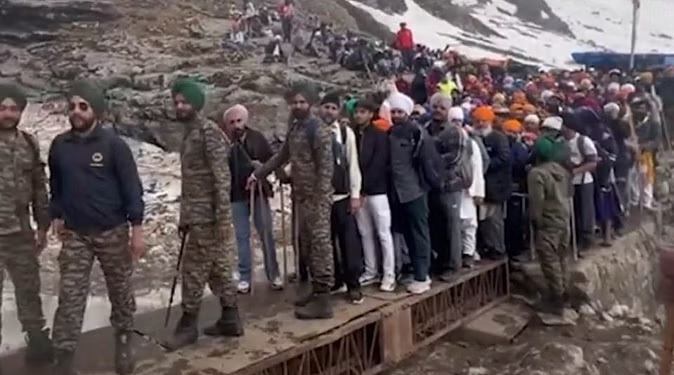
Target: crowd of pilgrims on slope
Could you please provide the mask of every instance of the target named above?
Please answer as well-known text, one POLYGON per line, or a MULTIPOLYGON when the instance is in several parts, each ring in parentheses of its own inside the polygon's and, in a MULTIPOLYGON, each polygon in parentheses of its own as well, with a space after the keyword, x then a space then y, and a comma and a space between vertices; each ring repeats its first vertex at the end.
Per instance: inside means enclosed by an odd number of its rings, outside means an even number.
MULTIPOLYGON (((345 291, 353 304, 362 302, 361 286, 377 284, 383 292, 392 292, 402 283, 411 294, 429 291, 433 274, 448 281, 481 260, 521 260, 529 248, 529 232, 525 230, 537 214, 564 215, 565 210, 549 213, 549 200, 528 201, 528 174, 539 160, 551 158, 548 142, 562 146, 554 160, 569 172, 569 204, 575 223, 574 237, 580 256, 593 247, 599 232, 601 246, 608 246, 624 227, 624 219, 634 206, 654 210, 653 185, 661 134, 660 99, 653 94, 651 73, 633 79, 616 70, 608 72, 563 72, 557 75, 543 72, 523 83, 507 75, 496 81, 487 65, 482 65, 475 74, 443 75, 435 86, 416 91, 402 77, 358 98, 325 93, 316 109, 319 117, 331 127, 335 138, 333 187, 335 191, 331 226, 335 264, 335 282, 332 292, 345 291)), ((248 111, 240 104, 225 112, 222 124, 224 132, 250 155, 259 155, 261 163, 273 154, 261 133, 248 126, 248 111)), ((262 225, 271 221, 268 205, 261 205, 255 223, 262 239, 267 275, 276 289, 281 285, 271 229, 262 225)), ((246 294, 251 288, 248 216, 234 216, 239 252, 239 291, 246 294)), ((232 165, 232 202, 248 198, 244 181, 254 166, 232 165)), ((540 308, 557 312, 565 302, 565 290, 552 290, 540 308)), ((533 223, 534 248, 541 252, 548 250, 542 228, 533 223)), ((552 252, 570 256, 570 243, 553 245, 552 252)), ((549 279, 565 279, 566 268, 554 267, 549 279)), ((298 278, 305 280, 311 276, 301 258, 298 278)), ((446 72, 451 63, 434 64, 446 72)), ((540 256, 541 262, 550 262, 549 257, 540 256)), ((246 158, 235 158, 247 165, 246 158)))

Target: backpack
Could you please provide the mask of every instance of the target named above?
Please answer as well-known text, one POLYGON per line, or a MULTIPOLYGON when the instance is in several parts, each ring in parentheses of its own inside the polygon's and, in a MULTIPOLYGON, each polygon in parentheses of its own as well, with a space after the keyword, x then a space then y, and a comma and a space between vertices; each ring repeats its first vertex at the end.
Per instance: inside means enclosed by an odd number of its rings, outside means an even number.
MULTIPOLYGON (((475 141, 479 147, 482 159, 483 167, 483 172, 486 174, 487 171, 489 166, 490 160, 489 154, 483 141, 479 136, 472 133, 469 133, 469 138, 475 141)), ((471 149, 471 154, 472 152, 472 147, 470 147, 471 149)))
MULTIPOLYGON (((349 166, 346 149, 347 130, 346 127, 340 124, 340 129, 341 143, 337 138, 336 134, 332 133, 333 167, 332 186, 333 184, 334 194, 341 195, 350 194, 349 166)), ((321 121, 310 121, 305 126, 306 135, 313 148, 319 127, 322 126, 321 121)), ((314 155, 314 161, 316 161, 316 155, 314 155)))
POLYGON ((472 145, 471 139, 462 129, 462 143, 464 143, 463 150, 460 161, 458 167, 458 173, 462 183, 462 187, 465 189, 469 189, 471 185, 472 186, 474 178, 474 173, 472 163, 473 150, 472 145))

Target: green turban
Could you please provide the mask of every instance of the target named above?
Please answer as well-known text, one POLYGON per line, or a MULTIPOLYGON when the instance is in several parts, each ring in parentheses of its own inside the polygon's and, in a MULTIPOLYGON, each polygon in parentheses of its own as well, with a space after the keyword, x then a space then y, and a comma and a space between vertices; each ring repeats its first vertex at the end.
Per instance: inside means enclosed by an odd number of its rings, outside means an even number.
POLYGON ((185 78, 181 78, 174 82, 171 91, 173 95, 177 94, 181 94, 185 99, 195 110, 199 111, 204 107, 205 101, 205 94, 201 84, 191 79, 185 78))
POLYGON ((344 103, 344 109, 348 116, 353 116, 356 106, 358 102, 358 98, 352 98, 350 99, 344 103))
POLYGON ((26 96, 21 89, 17 86, 13 84, 0 84, 0 103, 6 99, 11 99, 15 102, 21 112, 24 110, 27 104, 27 100, 26 96))
POLYGON ((554 161, 558 161, 561 155, 562 147, 564 147, 563 143, 548 136, 539 136, 533 146, 533 153, 536 159, 542 162, 554 161))
POLYGON ((97 117, 103 115, 107 107, 104 91, 95 82, 88 80, 82 80, 74 82, 67 94, 68 100, 76 96, 80 97, 88 103, 97 117))

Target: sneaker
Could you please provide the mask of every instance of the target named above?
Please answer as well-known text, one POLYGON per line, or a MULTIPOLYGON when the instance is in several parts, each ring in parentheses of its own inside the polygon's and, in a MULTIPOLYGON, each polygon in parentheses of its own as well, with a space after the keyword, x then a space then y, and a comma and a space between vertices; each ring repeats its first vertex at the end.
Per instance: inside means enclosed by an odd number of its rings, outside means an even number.
POLYGON ((366 275, 364 274, 359 278, 359 282, 361 286, 366 286, 374 284, 378 282, 379 280, 377 276, 370 275, 366 275))
POLYGON ((396 282, 394 277, 384 277, 381 282, 380 289, 383 292, 394 292, 396 287, 396 282))
POLYGON ((355 290, 349 290, 348 293, 348 297, 349 301, 353 304, 358 305, 362 304, 364 299, 362 292, 358 289, 353 289, 355 290))
POLYGON ((246 281, 239 281, 237 287, 237 289, 238 293, 243 294, 248 294, 250 291, 250 283, 246 281))
POLYGON ((425 281, 417 281, 415 280, 410 283, 407 287, 407 291, 412 294, 422 294, 430 290, 431 288, 431 280, 428 276, 425 281))
POLYGON ((330 291, 331 294, 337 294, 346 293, 347 291, 347 287, 345 284, 341 283, 342 284, 337 284, 332 287, 330 291))
POLYGON ((274 278, 271 283, 271 289, 274 290, 281 290, 284 288, 284 284, 282 279, 278 276, 274 278))

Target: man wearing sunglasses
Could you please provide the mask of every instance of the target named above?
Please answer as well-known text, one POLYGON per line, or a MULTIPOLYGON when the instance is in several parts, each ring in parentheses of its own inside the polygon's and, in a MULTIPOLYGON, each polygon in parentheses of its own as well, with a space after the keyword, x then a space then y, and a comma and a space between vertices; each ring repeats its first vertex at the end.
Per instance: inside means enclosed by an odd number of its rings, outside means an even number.
POLYGON ((41 305, 40 292, 39 255, 46 245, 49 224, 47 180, 37 141, 33 136, 17 128, 27 101, 25 95, 15 85, 0 85, 0 162, 2 166, 0 176, 0 290, 1 290, 5 268, 14 284, 18 317, 27 336, 26 363, 31 364, 41 364, 51 361, 52 348, 41 305), (29 206, 32 210, 33 218, 38 225, 37 233, 32 227, 29 206))
POLYGON ((130 281, 135 262, 142 255, 143 247, 142 225, 144 212, 143 189, 131 150, 124 140, 111 131, 102 127, 101 120, 106 107, 103 91, 92 82, 80 81, 73 85, 67 96, 71 129, 55 138, 49 151, 50 185, 51 191, 50 210, 54 227, 62 242, 59 258, 60 281, 59 290, 59 303, 54 319, 53 338, 56 357, 56 375, 74 375, 73 360, 84 317, 94 259, 98 259, 106 281, 111 308, 111 324, 115 329, 115 366, 118 374, 131 374, 134 369, 130 340, 133 329, 133 315, 136 309, 133 291, 130 281))

